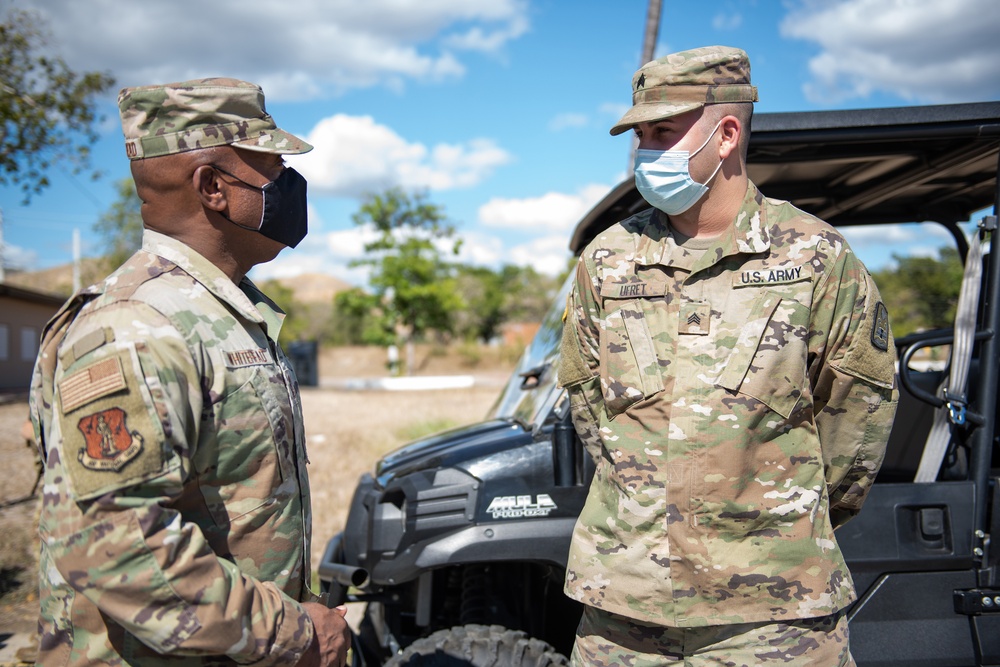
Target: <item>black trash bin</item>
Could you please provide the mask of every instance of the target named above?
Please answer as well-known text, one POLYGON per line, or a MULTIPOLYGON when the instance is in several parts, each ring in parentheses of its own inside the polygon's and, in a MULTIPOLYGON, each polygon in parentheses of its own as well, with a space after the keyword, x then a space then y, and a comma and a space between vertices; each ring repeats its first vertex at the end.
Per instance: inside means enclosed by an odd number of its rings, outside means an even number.
POLYGON ((287 345, 285 351, 298 380, 299 386, 318 386, 318 341, 295 341, 287 345))

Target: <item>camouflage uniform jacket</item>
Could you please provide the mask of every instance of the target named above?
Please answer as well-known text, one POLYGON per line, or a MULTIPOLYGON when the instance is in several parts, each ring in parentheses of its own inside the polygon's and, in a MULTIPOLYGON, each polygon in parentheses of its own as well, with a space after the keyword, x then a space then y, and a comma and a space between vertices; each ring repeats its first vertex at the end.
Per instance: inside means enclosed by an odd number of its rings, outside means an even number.
POLYGON ((895 409, 894 350, 886 313, 869 274, 836 229, 785 202, 765 199, 751 183, 735 223, 698 258, 676 245, 660 212, 648 209, 603 232, 584 250, 569 301, 559 379, 568 388, 576 429, 597 461, 596 474, 574 532, 566 577, 566 594, 584 603, 636 619, 682 627, 816 617, 837 611, 854 599, 853 584, 833 530, 858 511, 880 465, 895 409))
POLYGON ((296 663, 312 640, 313 626, 299 601, 313 599, 308 587, 309 495, 298 385, 276 339, 284 314, 246 279, 238 286, 211 263, 177 240, 146 230, 142 249, 103 282, 76 294, 46 327, 32 385, 31 412, 46 460, 41 516, 40 665, 133 664, 226 664, 287 665, 296 663))

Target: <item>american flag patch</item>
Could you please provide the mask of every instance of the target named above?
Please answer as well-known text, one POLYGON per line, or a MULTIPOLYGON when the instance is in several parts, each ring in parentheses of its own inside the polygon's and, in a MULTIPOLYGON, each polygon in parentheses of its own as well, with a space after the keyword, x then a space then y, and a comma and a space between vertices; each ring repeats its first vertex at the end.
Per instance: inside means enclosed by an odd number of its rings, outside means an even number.
POLYGON ((271 360, 266 350, 257 348, 259 349, 254 349, 225 352, 228 360, 227 366, 231 368, 239 368, 254 365, 269 364, 271 360))
POLYGON ((91 365, 64 378, 59 383, 62 411, 70 412, 90 402, 107 395, 126 388, 127 386, 120 359, 116 357, 111 357, 91 365))

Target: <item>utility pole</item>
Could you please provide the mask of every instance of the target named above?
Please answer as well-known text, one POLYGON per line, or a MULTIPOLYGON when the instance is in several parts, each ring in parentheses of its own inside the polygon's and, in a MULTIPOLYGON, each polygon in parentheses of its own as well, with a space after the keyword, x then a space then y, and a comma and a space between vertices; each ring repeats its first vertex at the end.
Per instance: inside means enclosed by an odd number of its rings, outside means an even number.
MULTIPOLYGON (((662 4, 662 0, 649 0, 648 4, 642 49, 639 65, 641 67, 654 59, 656 45, 658 37, 662 4)), ((632 176, 634 169, 634 161, 637 148, 637 141, 633 135, 627 168, 627 173, 632 176)))
POLYGON ((74 294, 81 289, 81 253, 80 234, 78 228, 74 228, 72 237, 73 245, 72 286, 74 294))
POLYGON ((659 30, 662 0, 649 0, 644 36, 642 52, 639 67, 654 59, 655 51, 659 30))
POLYGON ((2 209, 0 209, 0 283, 4 283, 5 279, 4 246, 3 233, 3 216, 2 209))

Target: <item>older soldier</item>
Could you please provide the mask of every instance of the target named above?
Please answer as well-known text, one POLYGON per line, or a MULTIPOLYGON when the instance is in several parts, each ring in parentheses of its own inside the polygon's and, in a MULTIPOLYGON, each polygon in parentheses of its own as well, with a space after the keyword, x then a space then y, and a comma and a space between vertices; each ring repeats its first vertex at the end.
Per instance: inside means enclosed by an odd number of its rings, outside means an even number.
POLYGON ((575 426, 597 460, 597 471, 573 537, 566 581, 566 593, 586 605, 573 654, 574 664, 647 666, 679 662, 688 665, 718 664, 851 665, 844 608, 855 599, 852 581, 833 532, 859 510, 881 463, 895 407, 894 351, 885 308, 867 271, 836 229, 784 202, 765 198, 747 178, 746 155, 752 104, 757 98, 746 53, 735 48, 707 47, 670 55, 645 65, 633 76, 633 106, 610 132, 614 135, 633 129, 640 142, 634 164, 637 189, 652 207, 604 231, 582 254, 567 312, 560 380, 569 389, 575 426))
POLYGON ((271 260, 286 246, 295 247, 307 232, 305 179, 283 164, 282 155, 307 152, 312 146, 274 126, 259 86, 231 79, 208 79, 122 90, 118 103, 144 224, 143 247, 106 280, 75 295, 47 326, 32 385, 32 416, 46 462, 41 523, 41 602, 39 663, 47 665, 168 664, 343 665, 349 638, 343 613, 318 604, 309 589, 310 508, 301 409, 296 379, 276 340, 284 314, 244 276, 254 265, 271 260))

